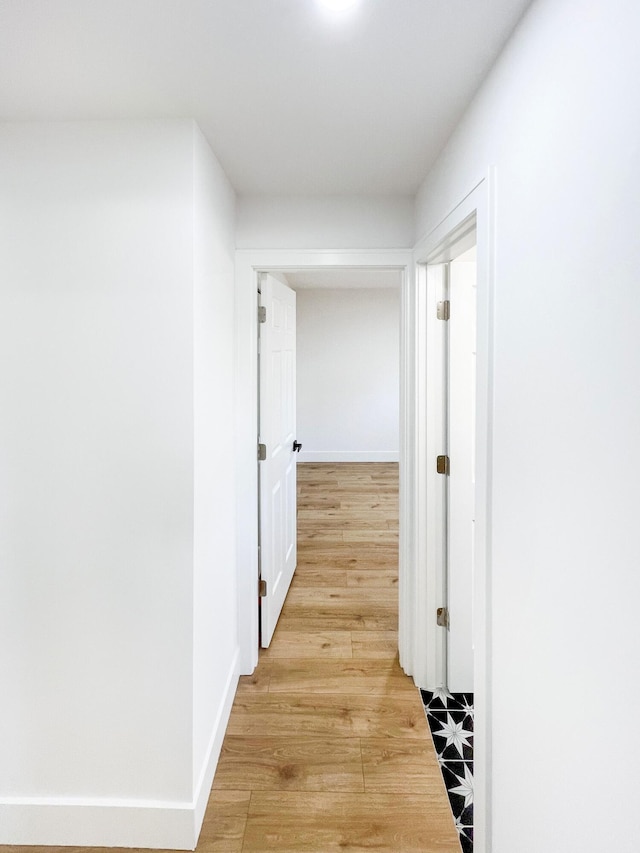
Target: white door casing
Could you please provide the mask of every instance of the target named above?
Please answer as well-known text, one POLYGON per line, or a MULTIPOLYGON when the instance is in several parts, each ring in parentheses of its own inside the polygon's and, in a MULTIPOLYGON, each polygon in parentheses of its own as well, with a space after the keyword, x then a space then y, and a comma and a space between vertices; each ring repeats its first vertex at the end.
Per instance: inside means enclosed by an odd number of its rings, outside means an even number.
POLYGON ((266 458, 259 463, 260 494, 260 578, 267 586, 260 603, 261 645, 267 648, 270 643, 296 567, 297 556, 296 523, 296 454, 294 450, 296 419, 296 293, 268 273, 261 276, 260 304, 266 312, 266 320, 260 324, 259 443, 266 447, 266 458))
POLYGON ((436 470, 434 463, 436 428, 432 415, 442 397, 437 385, 438 372, 434 363, 438 358, 440 339, 433 329, 432 319, 441 288, 442 265, 453 257, 448 250, 473 216, 477 246, 475 474, 475 516, 473 609, 474 756, 474 843, 477 853, 489 853, 492 844, 490 815, 492 762, 491 689, 491 521, 492 507, 493 311, 493 287, 495 262, 496 170, 492 167, 465 193, 460 193, 458 202, 443 213, 443 219, 417 243, 413 253, 416 275, 410 285, 405 328, 410 397, 405 403, 407 462, 414 472, 406 498, 407 508, 404 518, 406 544, 405 565, 406 600, 411 603, 400 614, 400 640, 403 669, 412 675, 418 686, 431 690, 442 683, 442 658, 438 653, 440 642, 433 608, 434 568, 433 531, 437 529, 436 470))
POLYGON ((450 458, 450 474, 448 479, 447 560, 447 585, 449 620, 447 639, 447 686, 451 692, 473 692, 473 581, 475 502, 475 394, 476 372, 476 261, 454 259, 449 265, 449 286, 450 318, 448 322, 449 351, 448 384, 448 451, 450 458))
MULTIPOLYGON (((396 269, 402 272, 402 312, 401 337, 404 342, 401 364, 401 433, 400 492, 401 516, 408 517, 412 508, 411 489, 413 461, 411 457, 411 428, 404 409, 412 405, 414 376, 411 366, 410 349, 405 345, 412 339, 406 334, 412 307, 407 304, 407 295, 413 284, 412 253, 410 249, 238 249, 236 253, 236 288, 235 299, 236 321, 236 391, 235 408, 236 438, 237 514, 236 561, 237 568, 239 665, 241 674, 251 674, 258 662, 259 639, 259 623, 256 610, 256 590, 258 583, 258 465, 256 461, 256 437, 258 418, 258 329, 256 321, 258 306, 258 278, 262 271, 298 272, 310 269, 396 269)), ((401 577, 412 570, 411 548, 407 525, 400 523, 401 577)), ((415 591, 401 581, 403 605, 415 600, 415 591)))

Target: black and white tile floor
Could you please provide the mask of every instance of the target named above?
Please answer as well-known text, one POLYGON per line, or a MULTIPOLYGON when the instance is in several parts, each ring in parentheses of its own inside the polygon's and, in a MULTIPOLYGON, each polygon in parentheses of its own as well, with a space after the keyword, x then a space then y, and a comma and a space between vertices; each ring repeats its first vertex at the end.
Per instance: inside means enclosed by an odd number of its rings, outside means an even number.
POLYGON ((420 691, 457 829, 459 833, 463 853, 473 853, 473 744, 474 722, 473 693, 450 693, 445 689, 434 691, 420 691))

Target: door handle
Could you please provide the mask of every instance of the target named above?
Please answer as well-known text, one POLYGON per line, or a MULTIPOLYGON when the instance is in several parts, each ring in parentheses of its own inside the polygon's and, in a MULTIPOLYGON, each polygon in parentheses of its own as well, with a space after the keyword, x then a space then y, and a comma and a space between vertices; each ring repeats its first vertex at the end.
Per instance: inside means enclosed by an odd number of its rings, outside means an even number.
POLYGON ((296 440, 294 440, 293 445, 293 452, 297 452, 299 453, 302 447, 302 444, 296 440))

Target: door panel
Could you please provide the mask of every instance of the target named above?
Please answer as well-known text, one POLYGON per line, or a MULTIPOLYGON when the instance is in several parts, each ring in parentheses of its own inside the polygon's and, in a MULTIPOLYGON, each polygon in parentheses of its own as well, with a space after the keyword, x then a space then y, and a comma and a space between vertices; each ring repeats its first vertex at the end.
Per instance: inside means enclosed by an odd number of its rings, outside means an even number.
POLYGON ((448 687, 453 692, 473 692, 473 664, 472 623, 475 493, 475 421, 476 347, 475 343, 476 313, 476 261, 452 261, 450 267, 449 296, 451 304, 449 327, 449 439, 450 473, 448 487, 448 517, 447 578, 449 621, 447 663, 448 687))
POLYGON ((296 537, 296 456, 294 452, 296 403, 295 394, 295 349, 296 345, 295 292, 269 274, 261 276, 261 304, 266 310, 266 322, 260 324, 260 406, 259 443, 266 445, 266 458, 259 463, 260 493, 260 565, 261 579, 266 582, 266 593, 260 601, 261 645, 266 648, 270 643, 295 570, 297 558, 296 537))

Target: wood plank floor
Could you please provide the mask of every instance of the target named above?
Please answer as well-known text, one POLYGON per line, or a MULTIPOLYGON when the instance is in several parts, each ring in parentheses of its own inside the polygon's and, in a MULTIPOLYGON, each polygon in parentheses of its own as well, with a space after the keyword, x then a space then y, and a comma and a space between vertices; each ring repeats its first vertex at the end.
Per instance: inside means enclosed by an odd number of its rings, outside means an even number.
MULTIPOLYGON (((299 464, 298 568, 270 649, 262 653, 255 674, 240 681, 197 849, 198 853, 409 853, 461 853, 458 838, 418 692, 397 662, 397 561, 398 485, 397 464, 299 464)), ((0 847, 0 853, 69 853, 70 848, 0 847)))
POLYGON ((255 675, 241 679, 226 735, 198 850, 220 853, 362 853, 460 853, 459 842, 419 696, 410 679, 402 673, 397 660, 397 619, 398 477, 396 464, 302 464, 298 466, 298 567, 270 648, 262 653, 255 675))

